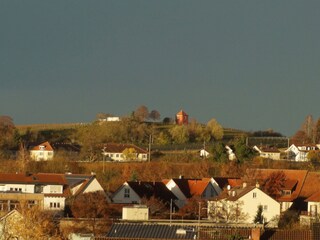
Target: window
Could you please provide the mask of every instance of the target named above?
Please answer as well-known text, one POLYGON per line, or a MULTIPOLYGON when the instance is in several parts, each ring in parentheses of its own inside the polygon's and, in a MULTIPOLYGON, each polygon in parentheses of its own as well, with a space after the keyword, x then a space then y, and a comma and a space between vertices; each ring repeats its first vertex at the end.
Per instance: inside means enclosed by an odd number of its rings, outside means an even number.
POLYGON ((116 154, 116 157, 119 158, 119 154, 116 154))
POLYGON ((255 192, 253 192, 253 198, 256 198, 257 197, 257 193, 255 192))
POLYGON ((36 185, 35 188, 35 193, 43 193, 43 186, 39 185, 36 185))
POLYGON ((130 189, 126 188, 124 190, 124 198, 130 198, 130 189))
POLYGON ((61 191, 60 190, 60 186, 56 185, 51 185, 50 188, 50 193, 60 193, 61 191))
POLYGON ((282 190, 282 195, 291 195, 291 190, 282 190))
POLYGON ((58 202, 50 202, 50 208, 60 208, 60 203, 58 202))
POLYGON ((268 210, 268 206, 266 205, 264 205, 263 208, 264 211, 267 211, 268 210))

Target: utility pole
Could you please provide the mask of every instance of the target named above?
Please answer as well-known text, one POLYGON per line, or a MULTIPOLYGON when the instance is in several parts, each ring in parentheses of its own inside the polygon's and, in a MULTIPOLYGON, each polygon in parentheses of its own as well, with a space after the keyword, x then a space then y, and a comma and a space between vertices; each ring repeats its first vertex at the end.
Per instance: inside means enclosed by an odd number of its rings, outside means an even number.
POLYGON ((152 134, 150 134, 149 137, 149 143, 148 152, 149 150, 148 157, 148 162, 152 161, 151 160, 151 146, 152 134))
POLYGON ((199 202, 198 217, 198 232, 197 239, 201 238, 200 237, 200 226, 201 212, 201 202, 199 202))

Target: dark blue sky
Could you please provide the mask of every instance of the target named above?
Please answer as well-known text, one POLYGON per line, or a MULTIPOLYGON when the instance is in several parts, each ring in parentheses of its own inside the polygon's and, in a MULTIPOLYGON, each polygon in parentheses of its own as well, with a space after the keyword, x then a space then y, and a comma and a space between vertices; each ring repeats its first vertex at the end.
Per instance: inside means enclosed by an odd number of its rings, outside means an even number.
POLYGON ((0 115, 10 115, 16 124, 81 122, 91 122, 99 111, 121 116, 126 115, 141 105, 146 105, 150 110, 157 109, 163 117, 171 117, 182 108, 193 118, 204 123, 215 117, 223 126, 252 131, 273 129, 289 136, 295 133, 307 115, 312 114, 316 120, 320 115, 317 99, 320 85, 320 30, 320 1, 273 0, 269 1, 248 0, 244 1, 207 1, 171 0, 75 1, 12 0, 0 2, 0 115))

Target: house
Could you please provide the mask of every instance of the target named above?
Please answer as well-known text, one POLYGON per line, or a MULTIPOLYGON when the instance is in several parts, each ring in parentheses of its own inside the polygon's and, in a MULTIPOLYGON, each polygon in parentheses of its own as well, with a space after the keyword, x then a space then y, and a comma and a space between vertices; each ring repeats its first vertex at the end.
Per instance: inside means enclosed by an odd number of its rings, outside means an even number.
POLYGON ((94 175, 59 174, 41 173, 34 174, 30 173, 20 174, 22 173, 0 173, 0 209, 3 211, 9 211, 15 209, 22 201, 26 201, 28 206, 37 205, 46 210, 50 210, 59 212, 63 212, 65 208, 65 202, 66 198, 84 193, 98 191, 103 191, 103 189, 96 179, 94 175))
POLYGON ((182 110, 180 111, 176 114, 175 121, 177 125, 188 125, 188 114, 182 110))
POLYGON ((230 161, 237 160, 237 158, 234 152, 233 151, 233 150, 230 146, 226 145, 225 148, 227 152, 228 158, 230 161))
POLYGON ((30 158, 36 161, 43 161, 52 160, 54 155, 54 151, 52 147, 48 141, 45 142, 40 144, 34 147, 30 150, 30 158))
POLYGON ((240 223, 253 223, 259 206, 262 206, 262 215, 265 223, 269 222, 274 219, 278 216, 280 216, 280 203, 261 190, 258 186, 247 186, 245 182, 242 187, 231 188, 224 192, 216 199, 208 202, 208 216, 210 220, 217 222, 240 223))
POLYGON ((308 173, 305 180, 299 195, 300 202, 299 206, 301 206, 299 210, 301 210, 300 221, 303 224, 307 224, 309 225, 314 219, 319 218, 320 214, 320 196, 319 189, 320 177, 320 173, 316 172, 308 172, 308 173))
POLYGON ((169 180, 167 179, 163 180, 167 187, 179 200, 175 202, 179 208, 183 207, 187 202, 187 200, 193 197, 197 197, 201 199, 208 199, 217 196, 221 191, 221 189, 217 183, 213 178, 191 179, 184 178, 182 175, 178 178, 174 178, 169 180))
POLYGON ((133 161, 131 160, 140 161, 147 161, 149 155, 147 151, 133 144, 125 144, 107 143, 109 144, 104 144, 102 149, 102 153, 105 159, 105 160, 120 161, 133 161))
POLYGON ((163 202, 166 206, 170 206, 171 202, 177 200, 177 198, 166 186, 163 182, 154 182, 132 181, 126 182, 116 190, 112 196, 112 203, 131 204, 140 204, 143 202, 143 198, 149 199, 153 196, 163 202))
POLYGON ((207 152, 204 148, 200 150, 199 154, 201 158, 208 158, 210 154, 209 154, 208 150, 207 152))
POLYGON ((253 149, 258 152, 260 157, 265 158, 271 159, 274 160, 280 160, 280 152, 277 148, 273 147, 262 147, 254 146, 253 149))
POLYGON ((143 221, 149 220, 149 207, 148 207, 145 205, 134 205, 132 206, 126 206, 122 208, 122 220, 143 221))
POLYGON ((248 169, 246 173, 247 176, 250 176, 251 179, 258 183, 262 186, 267 179, 278 174, 283 174, 284 178, 281 180, 282 182, 278 193, 276 199, 280 204, 281 208, 281 212, 283 212, 294 206, 296 208, 301 208, 296 205, 299 205, 301 201, 301 191, 305 183, 306 178, 308 174, 308 170, 299 170, 277 169, 248 169))
POLYGON ((286 155, 287 153, 287 157, 289 160, 300 161, 308 161, 308 160, 307 156, 310 151, 318 150, 318 149, 317 145, 312 144, 298 145, 292 144, 289 148, 285 150, 286 155))

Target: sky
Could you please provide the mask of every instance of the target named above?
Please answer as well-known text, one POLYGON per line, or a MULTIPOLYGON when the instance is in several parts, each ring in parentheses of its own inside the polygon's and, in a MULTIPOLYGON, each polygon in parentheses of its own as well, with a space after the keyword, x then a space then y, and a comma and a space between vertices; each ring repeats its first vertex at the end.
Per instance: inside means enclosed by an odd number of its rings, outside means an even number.
POLYGON ((47 123, 92 122, 99 112, 122 116, 128 115, 142 104, 150 110, 158 110, 162 118, 169 117, 174 118, 175 114, 182 109, 189 114, 189 118, 205 123, 214 118, 224 127, 253 131, 272 129, 286 136, 292 136, 300 127, 306 116, 310 114, 317 120, 320 115, 320 109, 317 102, 320 85, 320 30, 320 1, 274 0, 263 1, 251 0, 242 1, 236 0, 221 1, 211 0, 196 1, 184 0, 124 0, 120 1, 98 0, 89 1, 77 0, 57 0, 53 1, 33 0, 1 0, 0 5, 0 115, 10 115, 16 125, 47 123))

